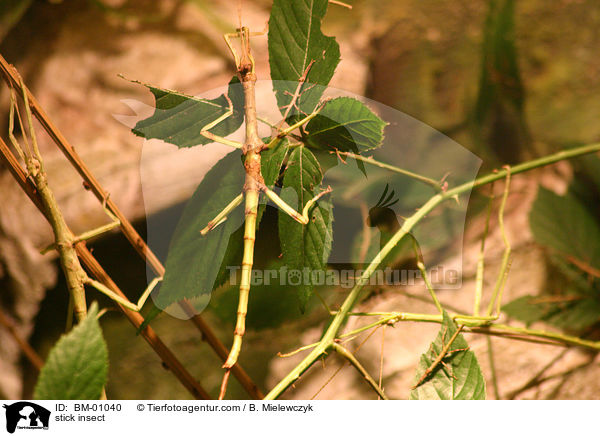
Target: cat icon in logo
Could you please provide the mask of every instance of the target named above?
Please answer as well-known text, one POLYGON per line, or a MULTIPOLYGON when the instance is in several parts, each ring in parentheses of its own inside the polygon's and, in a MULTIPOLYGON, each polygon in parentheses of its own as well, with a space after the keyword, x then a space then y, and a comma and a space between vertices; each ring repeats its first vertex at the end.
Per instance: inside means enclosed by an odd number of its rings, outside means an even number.
POLYGON ((48 429, 50 416, 50 411, 34 403, 22 401, 8 405, 4 405, 6 417, 6 428, 9 433, 14 433, 17 428, 22 429, 48 429))

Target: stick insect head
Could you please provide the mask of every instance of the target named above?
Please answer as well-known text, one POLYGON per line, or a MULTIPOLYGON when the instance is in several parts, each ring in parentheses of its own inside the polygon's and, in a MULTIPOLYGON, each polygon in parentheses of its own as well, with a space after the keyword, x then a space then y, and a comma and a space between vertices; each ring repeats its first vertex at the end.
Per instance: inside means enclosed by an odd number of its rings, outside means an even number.
POLYGON ((243 76, 249 73, 254 73, 255 65, 254 59, 251 53, 250 42, 250 32, 248 27, 243 26, 237 29, 241 41, 241 45, 242 55, 239 62, 237 66, 238 72, 243 76))
POLYGON ((248 27, 243 26, 236 29, 235 33, 224 34, 224 38, 227 45, 234 58, 234 59, 238 73, 243 81, 247 77, 253 77, 254 75, 255 64, 254 59, 251 53, 250 42, 250 38, 251 34, 248 27), (240 38, 241 44, 241 57, 237 52, 232 43, 230 38, 240 38))

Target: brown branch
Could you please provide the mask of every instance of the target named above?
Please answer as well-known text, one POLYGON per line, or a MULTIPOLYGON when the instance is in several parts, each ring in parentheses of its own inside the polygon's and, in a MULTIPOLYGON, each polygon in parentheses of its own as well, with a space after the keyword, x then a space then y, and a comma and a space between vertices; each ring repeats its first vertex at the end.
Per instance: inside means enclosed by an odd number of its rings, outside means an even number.
POLYGON ((544 345, 548 345, 566 347, 570 347, 577 346, 569 343, 561 342, 558 340, 549 339, 534 337, 516 333, 494 330, 489 326, 485 326, 483 327, 468 327, 465 333, 475 333, 499 337, 526 342, 544 345))
MULTIPOLYGON (((197 315, 191 318, 192 321, 202 333, 203 340, 208 343, 223 362, 227 359, 229 352, 222 342, 219 340, 201 316, 197 315)), ((230 370, 252 399, 261 399, 265 396, 258 387, 252 380, 238 362, 230 370)), ((193 308, 189 303, 182 307, 188 315, 193 314, 193 308), (187 312, 189 310, 192 312, 187 312)))
MULTIPOLYGON (((113 214, 119 219, 121 231, 137 252, 152 268, 158 276, 163 276, 165 271, 164 266, 148 246, 129 221, 111 199, 95 177, 67 140, 53 123, 27 87, 25 87, 32 112, 45 130, 77 171, 98 200, 113 214)), ((199 315, 195 313, 192 305, 187 300, 179 303, 183 310, 190 316, 192 321, 209 345, 224 362, 227 357, 227 350, 223 343, 219 340, 210 327, 199 315)), ((253 399, 262 399, 264 395, 240 365, 236 364, 232 369, 234 375, 253 399)), ((14 67, 9 64, 0 54, 0 71, 8 85, 16 88, 20 87, 18 75, 14 67)))
POLYGON ((20 336, 16 330, 12 321, 0 310, 0 324, 6 328, 8 332, 13 338, 29 361, 33 365, 37 371, 40 371, 43 366, 43 361, 37 353, 31 346, 28 342, 27 342, 20 336))
POLYGON ((571 255, 566 255, 566 259, 578 268, 590 275, 596 278, 600 278, 600 270, 592 266, 588 263, 577 258, 571 255))

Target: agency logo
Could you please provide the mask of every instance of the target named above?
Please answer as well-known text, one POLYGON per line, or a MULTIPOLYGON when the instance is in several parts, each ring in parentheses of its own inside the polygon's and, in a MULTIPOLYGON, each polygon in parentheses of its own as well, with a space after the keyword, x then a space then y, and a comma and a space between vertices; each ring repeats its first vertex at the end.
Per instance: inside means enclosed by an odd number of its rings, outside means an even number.
POLYGON ((16 429, 24 429, 28 430, 37 429, 42 429, 47 430, 49 426, 49 421, 51 412, 43 407, 31 402, 22 401, 8 405, 4 405, 6 417, 6 429, 10 434, 14 433, 16 429))

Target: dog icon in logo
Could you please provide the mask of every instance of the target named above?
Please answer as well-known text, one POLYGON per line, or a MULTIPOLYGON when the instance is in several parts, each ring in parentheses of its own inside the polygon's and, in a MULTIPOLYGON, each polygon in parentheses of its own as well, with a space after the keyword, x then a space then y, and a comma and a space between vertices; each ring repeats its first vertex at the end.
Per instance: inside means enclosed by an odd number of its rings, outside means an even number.
POLYGON ((9 433, 14 433, 17 427, 19 428, 34 429, 48 429, 50 415, 50 411, 34 403, 22 401, 8 405, 4 405, 6 417, 6 428, 9 433))

